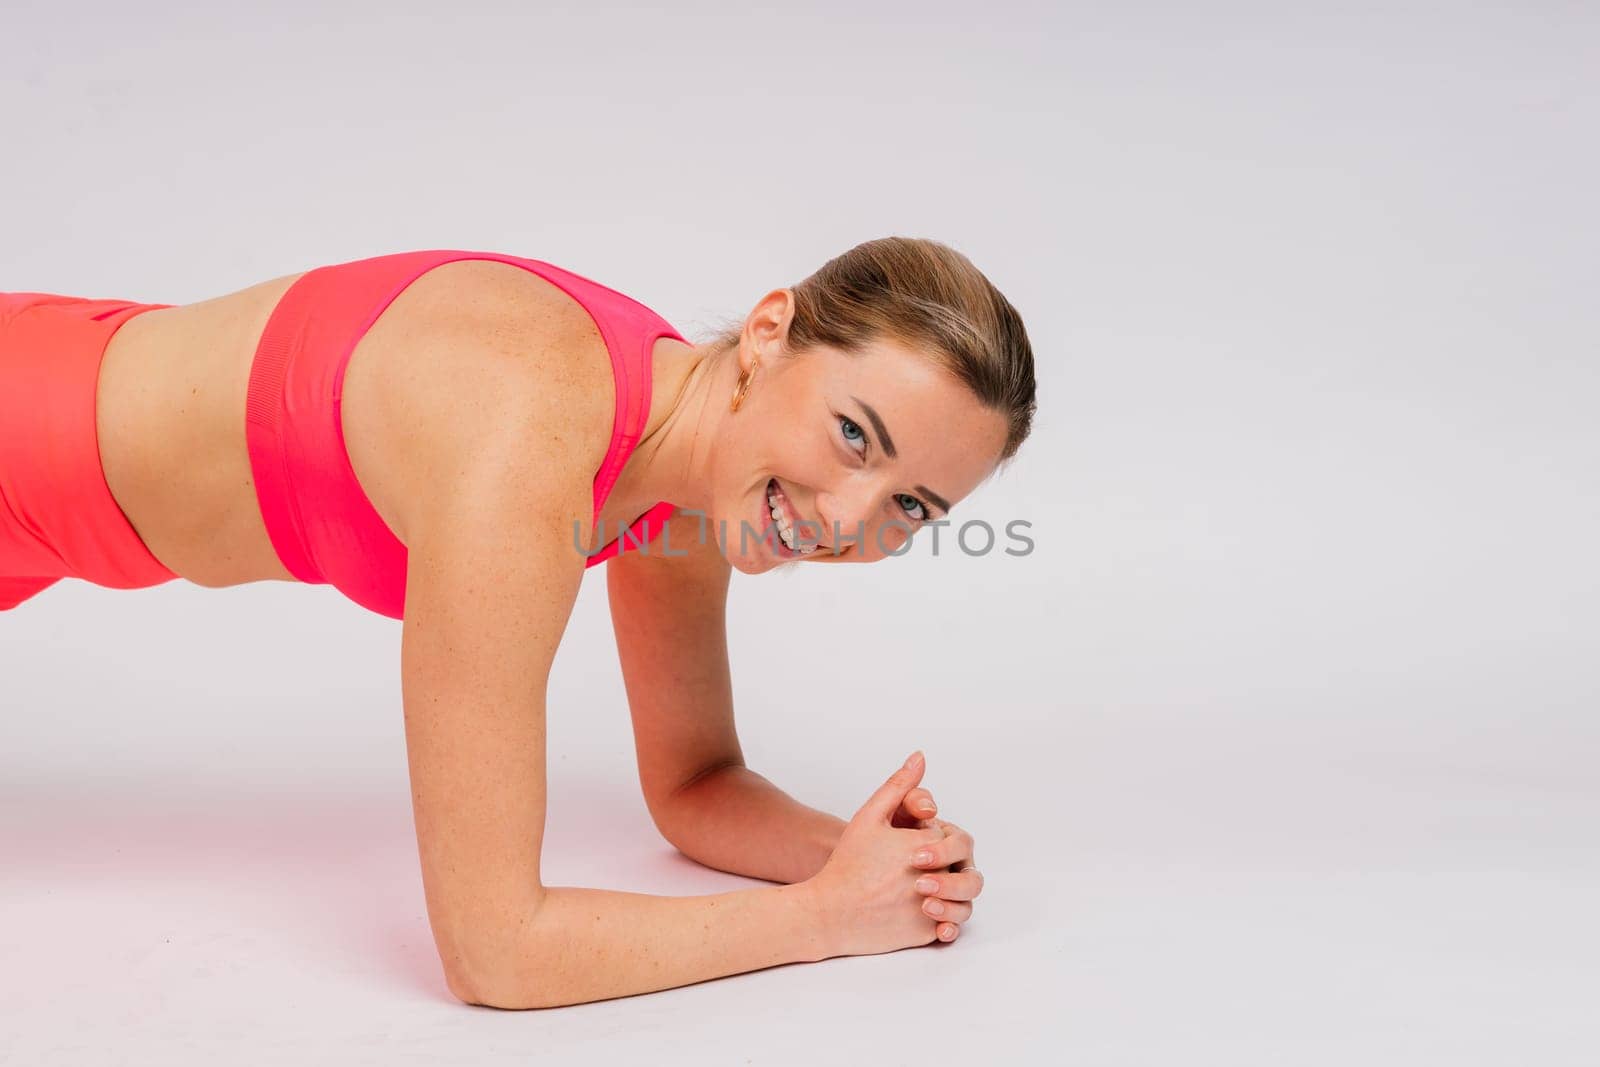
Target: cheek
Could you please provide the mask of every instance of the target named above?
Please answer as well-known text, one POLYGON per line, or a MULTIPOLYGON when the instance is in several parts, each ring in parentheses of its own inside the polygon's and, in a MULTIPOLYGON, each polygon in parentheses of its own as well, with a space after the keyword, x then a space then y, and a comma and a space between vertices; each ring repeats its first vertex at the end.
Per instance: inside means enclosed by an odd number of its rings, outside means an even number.
POLYGON ((709 508, 715 513, 707 516, 708 521, 720 523, 731 531, 736 531, 739 520, 750 521, 756 505, 758 491, 754 483, 759 470, 746 462, 740 461, 721 463, 712 475, 712 490, 709 508))

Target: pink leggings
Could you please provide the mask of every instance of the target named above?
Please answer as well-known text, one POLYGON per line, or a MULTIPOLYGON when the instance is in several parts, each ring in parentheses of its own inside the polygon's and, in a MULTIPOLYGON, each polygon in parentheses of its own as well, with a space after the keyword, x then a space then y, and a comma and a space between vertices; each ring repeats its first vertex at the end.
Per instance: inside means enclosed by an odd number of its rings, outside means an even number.
POLYGON ((96 391, 101 360, 111 337, 124 322, 145 311, 172 306, 27 292, 0 294, 0 610, 9 609, 66 576, 114 588, 140 588, 177 578, 149 552, 109 492, 100 460, 95 418, 96 391))

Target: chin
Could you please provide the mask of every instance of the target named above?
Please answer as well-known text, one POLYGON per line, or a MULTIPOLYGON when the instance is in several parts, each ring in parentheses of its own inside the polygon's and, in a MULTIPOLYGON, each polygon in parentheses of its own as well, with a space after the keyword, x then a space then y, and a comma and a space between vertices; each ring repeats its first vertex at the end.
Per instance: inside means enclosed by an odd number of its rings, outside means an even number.
POLYGON ((758 538, 752 535, 747 537, 743 552, 740 547, 738 534, 739 526, 736 521, 728 525, 727 543, 724 555, 732 567, 741 573, 753 575, 766 573, 781 568, 786 568, 795 561, 776 558, 758 538))
POLYGON ((749 553, 741 554, 736 551, 730 551, 724 555, 731 567, 742 574, 753 575, 765 573, 772 568, 770 564, 755 558, 749 553))

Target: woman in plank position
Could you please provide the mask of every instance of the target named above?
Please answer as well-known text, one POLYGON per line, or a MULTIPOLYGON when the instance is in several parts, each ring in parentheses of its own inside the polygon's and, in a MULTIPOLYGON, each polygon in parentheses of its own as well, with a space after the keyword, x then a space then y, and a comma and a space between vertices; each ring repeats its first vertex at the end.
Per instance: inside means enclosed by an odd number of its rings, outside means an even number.
POLYGON ((982 887, 970 834, 937 816, 917 752, 846 821, 802 805, 744 765, 733 716, 724 609, 731 570, 753 575, 787 565, 875 561, 901 552, 915 529, 939 518, 1014 455, 1029 431, 1036 397, 1032 351, 1018 312, 966 257, 937 241, 892 237, 859 244, 796 285, 767 292, 735 329, 693 345, 644 304, 549 262, 490 252, 419 250, 329 265, 181 307, 21 291, 0 294, 0 610, 12 609, 66 576, 131 589, 181 578, 210 588, 270 579, 332 584, 360 605, 402 621, 401 666, 409 770, 428 915, 450 992, 465 1002, 511 1008, 555 1006, 652 991, 778 964, 953 941, 982 887), (586 567, 603 561, 645 798, 660 833, 686 855, 709 866, 782 884, 702 896, 668 897, 541 884, 547 677, 586 567))

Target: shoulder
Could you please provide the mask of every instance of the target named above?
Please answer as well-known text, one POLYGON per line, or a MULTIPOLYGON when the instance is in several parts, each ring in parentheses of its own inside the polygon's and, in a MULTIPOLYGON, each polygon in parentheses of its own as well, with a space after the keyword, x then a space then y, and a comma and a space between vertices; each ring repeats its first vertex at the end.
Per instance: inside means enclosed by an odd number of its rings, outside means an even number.
MULTIPOLYGON (((491 260, 458 260, 432 268, 409 284, 394 304, 406 303, 400 316, 405 333, 465 345, 486 356, 500 354, 500 369, 509 376, 535 379, 542 374, 549 375, 548 390, 565 385, 609 384, 610 364, 604 341, 588 311, 564 290, 536 273, 513 264, 491 260)), ((433 361, 427 365, 447 374, 454 369, 433 361)))
POLYGON ((588 499, 594 476, 609 446, 615 407, 613 376, 607 347, 586 310, 558 287, 512 263, 465 259, 435 267, 412 283, 395 303, 406 302, 399 316, 380 318, 370 339, 381 352, 368 384, 371 413, 385 428, 376 435, 384 450, 384 466, 393 474, 395 511, 407 529, 417 527, 427 509, 446 492, 461 491, 499 496, 474 502, 486 510, 499 503, 588 499))

